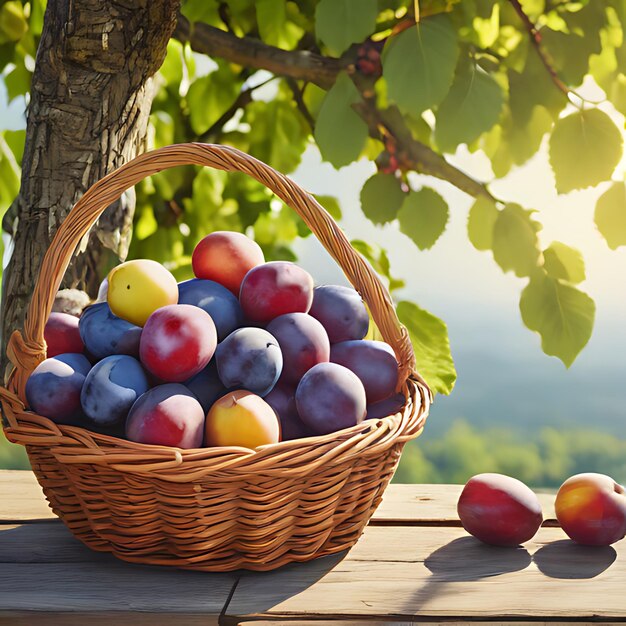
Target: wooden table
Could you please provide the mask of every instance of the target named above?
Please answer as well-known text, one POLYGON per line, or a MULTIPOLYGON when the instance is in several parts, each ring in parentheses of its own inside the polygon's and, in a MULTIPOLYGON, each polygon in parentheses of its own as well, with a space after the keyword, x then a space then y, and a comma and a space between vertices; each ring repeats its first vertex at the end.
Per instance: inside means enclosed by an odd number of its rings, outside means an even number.
POLYGON ((51 513, 31 472, 0 471, 0 625, 47 625, 80 626, 240 624, 261 626, 330 624, 334 626, 400 624, 414 622, 495 622, 536 623, 578 621, 626 622, 626 540, 607 548, 584 548, 570 543, 553 518, 553 497, 542 495, 546 523, 533 540, 520 549, 501 549, 482 545, 464 533, 455 512, 460 487, 451 485, 392 485, 363 537, 350 552, 304 564, 287 566, 270 573, 239 572, 226 574, 210 574, 122 563, 109 555, 92 552, 77 541, 51 513))

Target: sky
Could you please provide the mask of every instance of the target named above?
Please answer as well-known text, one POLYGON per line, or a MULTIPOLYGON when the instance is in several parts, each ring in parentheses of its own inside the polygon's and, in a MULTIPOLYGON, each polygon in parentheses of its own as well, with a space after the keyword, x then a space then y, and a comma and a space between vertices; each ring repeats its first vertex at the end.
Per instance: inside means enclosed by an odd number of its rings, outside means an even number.
MULTIPOLYGON (((364 159, 338 170, 321 160, 318 150, 312 144, 292 177, 312 193, 337 196, 344 214, 340 224, 350 239, 358 238, 383 246, 389 253, 392 274, 406 281, 406 287, 395 294, 397 299, 411 299, 446 321, 459 378, 451 397, 438 397, 429 420, 429 431, 442 432, 459 416, 481 426, 504 425, 526 431, 548 425, 560 428, 587 426, 592 419, 594 427, 620 435, 626 422, 626 365, 623 358, 626 353, 626 249, 610 250, 592 222, 595 203, 608 184, 559 196, 556 192, 545 143, 530 161, 489 186, 496 196, 536 210, 544 228, 539 234, 543 248, 555 239, 580 249, 586 261, 587 279, 579 287, 594 298, 597 307, 595 329, 588 345, 568 371, 559 360, 542 353, 539 336, 524 328, 517 305, 524 280, 502 272, 488 252, 475 251, 466 235, 467 215, 473 199, 445 182, 417 175, 410 180, 415 190, 424 184, 437 190, 450 206, 450 219, 445 233, 430 250, 420 252, 410 239, 400 232, 397 223, 375 226, 362 215, 358 196, 363 183, 375 172, 374 164, 364 159)), ((296 249, 302 263, 318 282, 343 282, 339 268, 313 237, 297 242, 296 249)), ((477 179, 488 181, 493 178, 487 157, 461 149, 448 160, 477 179)), ((24 101, 17 100, 0 117, 0 128, 23 128, 24 101)), ((617 168, 613 179, 622 180, 626 169, 626 158, 617 168)), ((624 119, 609 108, 603 107, 623 129, 624 119)), ((587 87, 587 97, 596 98, 593 85, 587 87)), ((7 100, 0 80, 0 103, 7 100)))

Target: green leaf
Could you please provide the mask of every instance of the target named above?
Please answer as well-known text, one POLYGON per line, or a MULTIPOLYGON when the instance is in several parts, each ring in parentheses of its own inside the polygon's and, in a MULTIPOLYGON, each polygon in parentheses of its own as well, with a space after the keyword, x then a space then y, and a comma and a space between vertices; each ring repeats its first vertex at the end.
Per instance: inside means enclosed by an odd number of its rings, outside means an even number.
POLYGON ((405 286, 404 280, 394 278, 390 272, 390 263, 386 251, 376 244, 370 244, 362 240, 351 240, 351 245, 356 250, 370 263, 375 272, 387 278, 389 282, 389 288, 390 292, 405 286))
POLYGON ((259 32, 262 40, 271 45, 279 45, 281 37, 281 32, 284 28, 286 19, 286 0, 257 0, 255 3, 259 32))
POLYGON ((569 368, 579 353, 587 343, 592 333, 595 314, 595 303, 587 294, 542 272, 537 272, 523 291, 520 300, 520 310, 524 324, 530 329, 540 334, 542 349, 546 354, 558 357, 569 368))
POLYGON ((585 269, 584 260, 580 251, 555 240, 543 253, 544 257, 544 262, 543 266, 548 275, 554 278, 562 279, 571 283, 577 284, 585 280, 585 269))
POLYGON ((495 125, 499 119, 504 100, 501 88, 491 76, 473 64, 461 63, 447 97, 439 105, 436 115, 435 140, 440 149, 446 152, 453 152, 459 144, 472 142, 495 125))
POLYGON ((271 211, 260 214, 254 226, 255 239, 260 246, 265 247, 278 244, 290 244, 298 235, 298 230, 296 220, 299 217, 288 207, 284 206, 278 211, 271 211))
POLYGON ((530 120, 535 106, 542 105, 555 118, 568 102, 567 97, 557 89, 541 61, 533 49, 528 49, 526 55, 526 60, 522 72, 511 69, 508 74, 509 84, 509 102, 513 119, 519 126, 525 126, 530 120))
POLYGON ((572 114, 557 121, 550 139, 550 160, 555 176, 557 192, 562 193, 595 185, 610 178, 622 155, 622 135, 609 116, 598 109, 591 109, 572 114))
POLYGON ((321 195, 315 194, 314 196, 319 203, 324 207, 333 218, 337 221, 341 220, 342 216, 342 211, 338 199, 332 196, 326 195, 321 195))
POLYGON ((596 226, 606 241, 608 246, 613 250, 621 246, 626 246, 626 185, 622 182, 615 182, 605 193, 600 196, 597 202, 594 217, 596 226))
POLYGON ((406 195, 402 190, 400 181, 394 176, 390 174, 376 173, 365 182, 360 194, 361 207, 363 212, 367 218, 376 224, 382 224, 394 220, 406 195))
POLYGON ((186 0, 182 3, 181 12, 192 24, 195 22, 204 22, 212 25, 216 25, 222 21, 219 15, 219 4, 218 0, 186 0))
POLYGON ((357 89, 345 72, 341 72, 332 88, 326 94, 319 113, 315 129, 315 138, 323 158, 337 168, 347 165, 358 158, 368 135, 368 128, 366 124, 353 109, 351 105, 360 101, 360 95, 357 89))
POLYGON ((246 115, 245 119, 250 125, 251 129, 248 134, 249 142, 249 152, 259 159, 270 165, 282 173, 292 172, 299 164, 308 136, 308 128, 304 125, 298 112, 293 103, 285 100, 275 99, 269 102, 257 101, 246 107, 246 115))
POLYGON ((391 37, 383 52, 382 58, 383 74, 387 82, 389 98, 396 102, 405 112, 417 115, 441 102, 452 85, 456 63, 459 52, 455 31, 446 15, 437 15, 423 19, 414 27, 408 28, 398 35, 391 37))
POLYGON ((158 230, 158 223, 155 217, 153 207, 149 205, 144 206, 139 218, 134 225, 133 236, 139 240, 143 240, 152 235, 158 230))
POLYGON ((415 354, 417 371, 424 377, 433 392, 449 395, 453 388, 457 376, 450 348, 447 327, 444 322, 429 312, 408 301, 401 301, 397 307, 397 313, 401 322, 408 330, 415 354))
POLYGON ((198 135, 205 133, 231 106, 239 94, 241 83, 235 76, 228 66, 223 65, 210 74, 197 79, 190 86, 187 95, 187 101, 190 113, 190 120, 193 131, 198 135))
POLYGON ((22 129, 18 130, 9 130, 3 131, 2 135, 12 153, 15 160, 18 165, 21 165, 22 158, 24 150, 26 133, 26 129, 22 129))
POLYGON ((537 233, 542 226, 531 218, 533 211, 527 210, 516 204, 511 203, 498 213, 493 232, 493 241, 492 246, 494 258, 504 272, 512 271, 519 277, 528 276, 532 274, 537 266, 540 254, 538 243, 537 233))
POLYGON ((28 29, 28 23, 24 14, 24 8, 21 2, 11 0, 3 4, 0 8, 0 44, 16 41, 19 41, 28 29))
POLYGON ((374 32, 378 10, 376 0, 321 0, 315 10, 315 23, 316 35, 329 49, 334 54, 339 56, 353 44, 362 42, 374 32))
POLYGON ((470 209, 468 220, 468 236, 473 246, 478 250, 482 251, 491 249, 493 241, 494 227, 499 213, 494 203, 488 198, 480 195, 476 200, 470 209))
POLYGON ((5 76, 4 81, 6 86, 9 103, 17 97, 25 94, 29 92, 31 84, 31 80, 32 74, 26 68, 22 61, 9 73, 5 76))
POLYGON ((0 213, 4 212, 18 195, 20 186, 20 169, 13 153, 2 135, 0 135, 0 213))
POLYGON ((449 217, 449 211, 448 206, 442 197, 436 192, 429 188, 423 188, 417 192, 410 192, 404 201, 398 213, 398 217, 401 231, 412 239, 421 251, 432 247, 444 231, 449 217))

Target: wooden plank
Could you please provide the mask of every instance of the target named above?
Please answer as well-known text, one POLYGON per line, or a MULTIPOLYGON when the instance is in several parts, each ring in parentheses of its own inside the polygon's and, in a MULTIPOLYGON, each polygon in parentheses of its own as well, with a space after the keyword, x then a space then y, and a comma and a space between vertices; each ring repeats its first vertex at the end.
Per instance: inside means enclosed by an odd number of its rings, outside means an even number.
POLYGON ((39 519, 55 519, 56 517, 50 508, 34 475, 31 471, 0 470, 0 523, 27 521, 39 519))
POLYGON ((217 619, 224 606, 236 579, 236 574, 214 574, 128 564, 110 557, 91 562, 53 563, 2 563, 0 570, 0 613, 27 612, 36 617, 39 611, 57 615, 72 612, 80 612, 92 615, 109 612, 114 608, 116 613, 150 612, 170 614, 170 624, 173 614, 201 614, 217 623, 217 619))
MULTIPOLYGON (((456 510, 457 502, 463 487, 458 485, 424 484, 426 485, 398 484, 390 484, 385 492, 381 504, 372 518, 370 524, 409 524, 415 522, 435 524, 460 524, 456 510)), ((539 491, 538 496, 542 506, 544 518, 544 525, 553 526, 557 525, 554 509, 555 494, 539 491)))
MULTIPOLYGON (((455 485, 418 485, 392 484, 387 488, 381 504, 371 520, 373 524, 449 523, 458 525, 458 517, 456 513, 456 504, 463 486, 455 485)), ((36 519, 55 519, 54 515, 50 509, 32 472, 27 471, 0 470, 0 523, 26 521, 36 519)), ((554 520, 554 494, 540 492, 538 495, 543 507, 544 517, 551 526, 554 520)))
POLYGON ((504 549, 487 546, 466 535, 461 528, 408 527, 368 527, 356 547, 349 553, 298 566, 288 566, 271 573, 244 573, 225 612, 229 619, 242 621, 246 618, 275 619, 362 619, 398 621, 416 619, 423 621, 496 621, 517 620, 537 622, 552 621, 625 621, 626 540, 607 548, 584 548, 566 540, 563 531, 557 528, 542 528, 534 540, 517 549, 504 549))
POLYGON ((141 612, 145 624, 171 624, 173 614, 182 616, 181 623, 194 623, 184 617, 188 615, 201 615, 204 623, 216 623, 237 578, 236 574, 215 574, 179 570, 174 568, 142 566, 123 562, 108 554, 95 552, 82 545, 60 522, 54 521, 40 524, 0 525, 0 618, 8 623, 41 624, 93 623, 92 618, 72 622, 65 618, 67 613, 86 614, 101 617, 114 608, 116 616, 109 624, 121 624, 125 613, 141 612), (165 614, 161 621, 151 621, 142 613, 165 614))
POLYGON ((30 611, 24 612, 0 612, 0 626, 138 626, 173 626, 173 624, 180 624, 184 626, 210 626, 219 624, 218 618, 209 616, 186 613, 178 613, 174 615, 165 613, 143 612, 136 611, 125 613, 113 611, 97 614, 89 612, 60 612, 54 613, 30 611))

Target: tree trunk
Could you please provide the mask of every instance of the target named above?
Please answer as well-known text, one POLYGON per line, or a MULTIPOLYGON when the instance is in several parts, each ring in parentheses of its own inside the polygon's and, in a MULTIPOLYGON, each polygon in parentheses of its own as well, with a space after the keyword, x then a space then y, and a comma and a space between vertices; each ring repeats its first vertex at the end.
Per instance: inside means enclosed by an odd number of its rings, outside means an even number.
MULTIPOLYGON (((14 238, 14 249, 3 279, 2 320, 3 359, 8 339, 14 329, 21 328, 43 256, 59 224, 82 194, 98 179, 135 156, 142 147, 153 97, 152 76, 163 62, 168 41, 174 28, 180 0, 49 0, 32 81, 20 194, 2 225, 14 238)), ((82 289, 94 297, 106 269, 127 255, 134 209, 134 194, 132 190, 105 212, 75 258, 65 278, 64 286, 82 289)))

